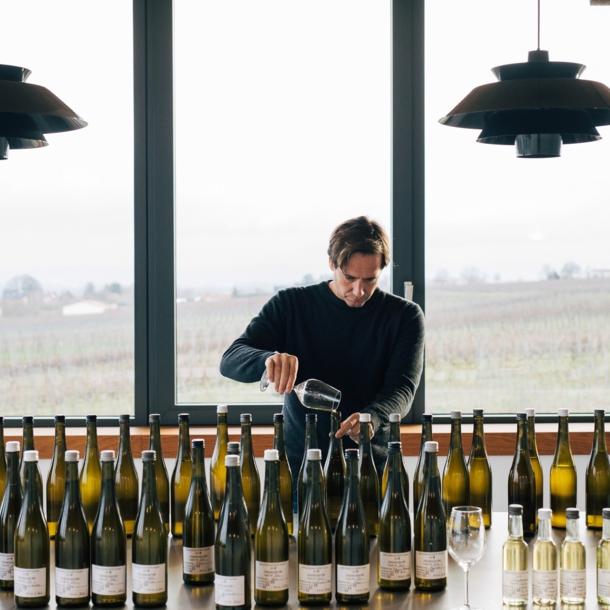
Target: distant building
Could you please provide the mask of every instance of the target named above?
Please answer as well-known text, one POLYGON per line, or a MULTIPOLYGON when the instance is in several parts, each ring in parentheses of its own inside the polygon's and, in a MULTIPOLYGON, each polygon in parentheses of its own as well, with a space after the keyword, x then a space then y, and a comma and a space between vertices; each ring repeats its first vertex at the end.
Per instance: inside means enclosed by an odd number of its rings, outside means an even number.
POLYGON ((101 314, 110 309, 117 309, 117 304, 110 304, 92 300, 81 300, 62 307, 62 315, 66 316, 77 315, 88 315, 101 314))
POLYGON ((599 268, 601 269, 591 269, 589 273, 589 276, 593 278, 610 278, 610 269, 603 269, 599 268))

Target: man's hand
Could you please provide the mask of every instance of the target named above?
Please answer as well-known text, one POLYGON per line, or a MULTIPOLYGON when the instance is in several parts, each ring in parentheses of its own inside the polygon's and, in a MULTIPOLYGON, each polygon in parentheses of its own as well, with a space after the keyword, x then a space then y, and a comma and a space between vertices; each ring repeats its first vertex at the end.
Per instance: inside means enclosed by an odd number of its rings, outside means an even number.
POLYGON ((298 368, 298 357, 285 353, 281 354, 277 353, 266 360, 267 374, 270 382, 274 384, 276 392, 281 395, 285 393, 290 393, 293 389, 297 374, 298 368))
MULTIPOLYGON (((340 438, 344 436, 347 436, 357 443, 359 442, 360 426, 360 413, 358 412, 349 416, 342 424, 336 434, 336 438, 340 438)), ((371 439, 374 435, 374 431, 371 426, 371 439)))

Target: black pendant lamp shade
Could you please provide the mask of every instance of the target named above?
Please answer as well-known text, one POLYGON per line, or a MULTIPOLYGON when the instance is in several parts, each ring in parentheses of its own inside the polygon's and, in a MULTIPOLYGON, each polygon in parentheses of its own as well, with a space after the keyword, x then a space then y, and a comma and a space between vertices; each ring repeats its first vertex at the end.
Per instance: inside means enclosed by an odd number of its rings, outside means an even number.
POLYGON ((500 66, 492 69, 499 82, 476 87, 446 116, 438 120, 442 124, 457 127, 482 130, 477 140, 482 143, 504 145, 516 145, 517 156, 524 158, 560 157, 561 144, 591 142, 602 138, 595 127, 610 124, 610 89, 602 83, 579 79, 586 66, 581 64, 565 62, 551 62, 547 51, 536 50, 529 53, 528 62, 500 66))
POLYGON ((45 87, 25 83, 32 71, 19 67, 0 64, 0 160, 6 160, 9 148, 16 149, 39 148, 48 144, 43 134, 75 130, 84 127, 88 124, 45 87))

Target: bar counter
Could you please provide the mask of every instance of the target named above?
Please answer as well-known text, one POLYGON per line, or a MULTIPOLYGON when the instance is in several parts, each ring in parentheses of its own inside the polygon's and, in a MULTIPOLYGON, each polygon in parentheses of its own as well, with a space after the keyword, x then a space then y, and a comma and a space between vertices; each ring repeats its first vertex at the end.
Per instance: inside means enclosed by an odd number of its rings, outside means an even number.
MULTIPOLYGON (((460 607, 464 600, 464 574, 460 567, 449 557, 448 585, 444 591, 436 593, 424 593, 412 588, 406 592, 390 592, 377 588, 377 539, 371 538, 371 594, 368 606, 371 610, 391 610, 425 608, 436 610, 450 610, 460 607)), ((492 528, 486 531, 486 551, 481 561, 471 568, 469 579, 470 604, 475 608, 486 610, 502 607, 502 577, 501 548, 507 536, 507 513, 493 513, 492 528)), ((168 599, 167 608, 185 610, 193 609, 214 610, 214 586, 195 587, 184 584, 182 578, 182 540, 169 537, 168 599)), ((578 610, 598 608, 596 593, 596 548, 602 532, 587 530, 585 526, 585 515, 583 511, 580 520, 581 540, 585 543, 587 550, 587 597, 585 606, 577 606, 578 610)), ((296 584, 296 539, 290 538, 290 592, 289 603, 283 607, 288 609, 307 608, 298 604, 296 584)), ((9 591, 0 591, 0 610, 16 609, 13 593, 9 591)), ((126 607, 132 608, 131 591, 131 542, 129 539, 127 572, 128 596, 126 607)), ((47 608, 55 608, 54 565, 54 546, 51 542, 52 567, 51 574, 51 601, 47 608)), ((559 549, 565 535, 565 530, 553 530, 552 535, 559 549)), ((315 608, 339 607, 334 598, 330 605, 315 608)), ((531 554, 530 550, 530 601, 531 595, 531 554)), ((529 608, 539 608, 529 601, 529 608)), ((535 539, 529 539, 530 549, 535 539)))

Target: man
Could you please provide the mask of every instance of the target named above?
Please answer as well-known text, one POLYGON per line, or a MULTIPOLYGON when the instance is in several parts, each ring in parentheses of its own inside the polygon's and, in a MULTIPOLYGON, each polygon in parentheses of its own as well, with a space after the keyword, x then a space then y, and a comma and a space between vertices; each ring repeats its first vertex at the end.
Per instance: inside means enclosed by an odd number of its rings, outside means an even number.
MULTIPOLYGON (((422 373, 424 341, 424 318, 420 306, 376 288, 382 270, 389 262, 389 239, 381 225, 367 217, 359 217, 344 222, 335 228, 331 236, 328 251, 333 280, 312 286, 282 290, 269 300, 243 333, 224 353, 220 367, 222 375, 241 382, 258 382, 265 369, 277 392, 284 395, 284 414, 287 455, 294 478, 298 475, 304 451, 305 409, 292 391, 294 385, 311 378, 319 379, 342 391, 342 398, 339 408, 344 419, 336 437, 346 437, 344 447, 354 447, 359 435, 359 416, 361 412, 370 413, 374 432, 372 444, 374 460, 380 475, 386 460, 390 413, 407 414, 422 373)), ((324 456, 329 446, 330 416, 318 412, 317 439, 324 456)))

